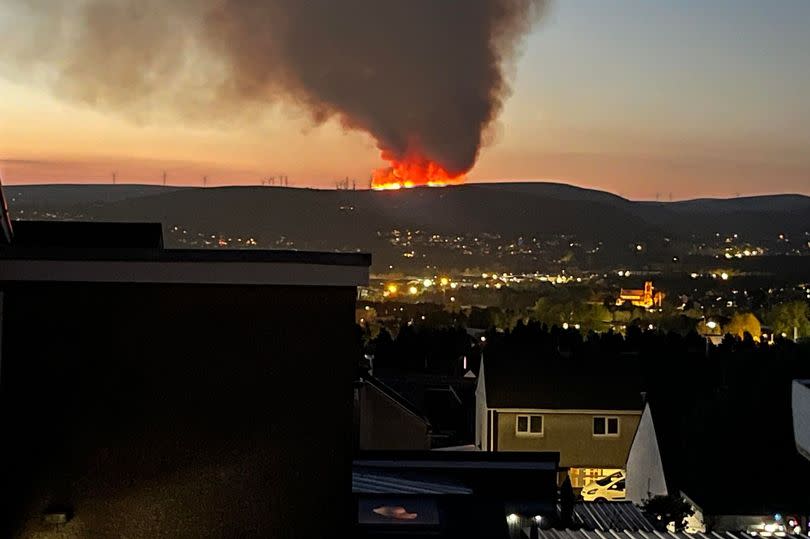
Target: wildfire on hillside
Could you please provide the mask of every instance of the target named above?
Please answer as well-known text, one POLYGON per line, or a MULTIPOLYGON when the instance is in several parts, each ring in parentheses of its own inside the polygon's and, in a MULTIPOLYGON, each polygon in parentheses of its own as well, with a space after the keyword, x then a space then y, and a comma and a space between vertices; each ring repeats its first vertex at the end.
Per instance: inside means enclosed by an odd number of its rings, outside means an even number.
POLYGON ((394 190, 421 186, 438 187, 461 184, 466 181, 466 173, 452 173, 439 164, 427 158, 419 156, 411 156, 403 159, 399 159, 389 156, 384 153, 383 158, 390 162, 390 166, 374 171, 372 177, 372 189, 377 190, 394 190))

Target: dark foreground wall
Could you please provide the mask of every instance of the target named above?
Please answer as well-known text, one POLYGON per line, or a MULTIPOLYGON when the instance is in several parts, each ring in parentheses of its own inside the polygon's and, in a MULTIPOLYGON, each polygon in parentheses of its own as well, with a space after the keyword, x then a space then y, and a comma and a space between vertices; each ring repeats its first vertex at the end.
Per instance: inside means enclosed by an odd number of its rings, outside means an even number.
POLYGON ((0 465, 0 536, 71 537, 322 537, 351 520, 351 422, 355 288, 94 284, 27 284, 4 286, 0 413, 2 417, 2 461, 0 465), (73 519, 63 527, 42 522, 48 507, 73 511, 73 519))

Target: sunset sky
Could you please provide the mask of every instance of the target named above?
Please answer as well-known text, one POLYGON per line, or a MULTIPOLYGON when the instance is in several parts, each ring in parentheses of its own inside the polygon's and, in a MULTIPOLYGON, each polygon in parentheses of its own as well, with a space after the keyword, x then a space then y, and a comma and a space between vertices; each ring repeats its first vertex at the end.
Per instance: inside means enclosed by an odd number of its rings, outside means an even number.
MULTIPOLYGON (((790 192, 810 194, 810 22, 810 0, 675 0, 558 0, 530 36, 515 70, 513 92, 469 180, 474 181, 549 180, 606 190, 634 199, 660 199, 790 192)), ((344 130, 335 122, 317 126, 295 106, 275 105, 264 118, 239 117, 230 122, 192 126, 169 115, 137 122, 112 110, 98 110, 63 99, 19 72, 0 68, 0 169, 6 182, 108 182, 114 169, 121 181, 158 183, 165 169, 172 184, 199 184, 206 174, 210 184, 257 183, 264 176, 287 174, 294 186, 334 187, 334 179, 349 176, 363 183, 381 162, 373 140, 366 134, 344 130)), ((13 24, 11 11, 0 11, 0 24, 13 24)))

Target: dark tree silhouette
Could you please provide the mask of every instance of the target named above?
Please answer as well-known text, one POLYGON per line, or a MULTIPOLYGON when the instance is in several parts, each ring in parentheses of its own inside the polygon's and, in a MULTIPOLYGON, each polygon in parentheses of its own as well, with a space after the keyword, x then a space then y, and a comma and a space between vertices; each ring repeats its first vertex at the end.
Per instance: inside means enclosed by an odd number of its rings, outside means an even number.
POLYGON ((686 519, 695 513, 693 507, 681 497, 673 496, 655 496, 645 501, 642 505, 642 509, 657 529, 661 531, 666 531, 668 524, 673 523, 676 532, 682 532, 685 527, 686 519))

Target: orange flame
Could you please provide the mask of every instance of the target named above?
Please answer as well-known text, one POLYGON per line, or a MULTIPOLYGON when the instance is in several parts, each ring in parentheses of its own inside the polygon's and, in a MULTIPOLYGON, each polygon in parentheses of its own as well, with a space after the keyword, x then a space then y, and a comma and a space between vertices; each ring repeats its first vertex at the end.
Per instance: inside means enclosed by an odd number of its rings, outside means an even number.
POLYGON ((391 166, 374 171, 372 181, 372 189, 377 190, 394 190, 422 186, 439 187, 464 183, 467 176, 463 173, 453 174, 437 163, 421 156, 413 156, 402 159, 390 158, 384 151, 383 158, 389 161, 391 166))

